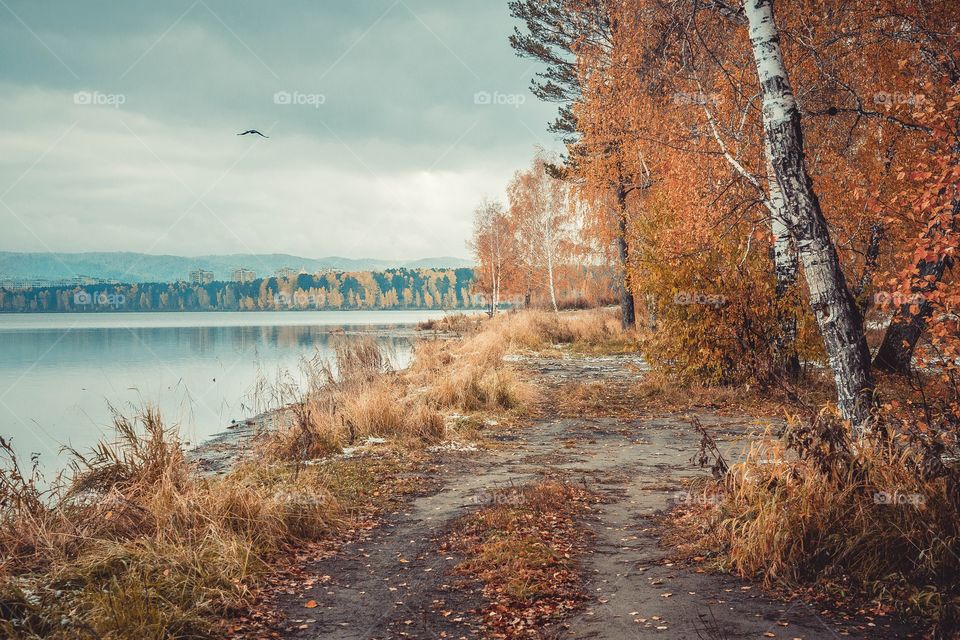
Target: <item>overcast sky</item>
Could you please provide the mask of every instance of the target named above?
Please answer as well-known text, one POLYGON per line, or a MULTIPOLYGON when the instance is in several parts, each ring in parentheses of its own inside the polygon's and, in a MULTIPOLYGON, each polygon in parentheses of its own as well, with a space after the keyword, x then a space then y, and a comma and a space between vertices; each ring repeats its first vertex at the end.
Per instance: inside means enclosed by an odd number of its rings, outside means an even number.
POLYGON ((528 161, 536 145, 554 148, 559 144, 546 130, 555 106, 540 104, 527 90, 536 66, 515 56, 506 41, 514 25, 503 0, 86 0, 0 0, 0 226, 0 251, 131 251, 185 255, 256 252, 406 259, 440 255, 465 256, 473 209, 482 196, 502 197, 507 179, 528 161), (252 127, 271 137, 235 135, 252 127))

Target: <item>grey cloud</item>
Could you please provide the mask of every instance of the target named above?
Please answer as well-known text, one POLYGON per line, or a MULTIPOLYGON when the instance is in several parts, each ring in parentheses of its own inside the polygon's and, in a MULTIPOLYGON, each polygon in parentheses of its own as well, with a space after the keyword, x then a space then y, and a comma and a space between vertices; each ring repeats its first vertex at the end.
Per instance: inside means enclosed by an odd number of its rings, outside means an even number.
POLYGON ((194 254, 244 251, 408 258, 442 254, 464 255, 472 208, 483 195, 500 196, 510 174, 525 163, 535 145, 557 144, 544 130, 554 107, 537 103, 526 89, 532 69, 510 51, 506 38, 512 26, 504 2, 425 0, 350 2, 71 2, 64 0, 44 3, 6 1, 50 50, 0 6, 0 55, 8 62, 0 72, 0 110, 6 150, 0 164, 0 194, 27 172, 3 199, 15 212, 0 207, 5 250, 125 250, 194 254), (74 104, 77 91, 123 96, 122 106, 74 104), (323 105, 274 103, 277 91, 323 95, 323 105), (475 103, 474 94, 484 92, 523 96, 521 105, 475 103), (270 131, 270 140, 251 140, 233 135, 248 126, 270 131), (215 184, 200 204, 184 215, 198 195, 215 184), (81 77, 74 79, 56 56, 81 77))

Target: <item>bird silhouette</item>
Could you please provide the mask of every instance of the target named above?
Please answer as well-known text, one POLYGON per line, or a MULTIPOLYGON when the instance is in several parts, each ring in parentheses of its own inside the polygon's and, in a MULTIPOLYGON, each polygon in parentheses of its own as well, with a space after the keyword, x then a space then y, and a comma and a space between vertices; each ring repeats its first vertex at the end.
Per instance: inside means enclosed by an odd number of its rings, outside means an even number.
POLYGON ((266 136, 260 132, 254 129, 251 129, 237 134, 238 136, 242 136, 250 134, 255 134, 260 135, 260 136, 265 138, 269 138, 269 136, 266 136))

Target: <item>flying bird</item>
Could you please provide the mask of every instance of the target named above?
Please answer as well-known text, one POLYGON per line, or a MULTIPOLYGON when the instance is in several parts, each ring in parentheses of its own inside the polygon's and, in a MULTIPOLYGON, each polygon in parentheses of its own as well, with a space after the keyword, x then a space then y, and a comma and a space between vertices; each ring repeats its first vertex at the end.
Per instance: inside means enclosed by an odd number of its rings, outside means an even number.
POLYGON ((260 132, 254 129, 251 129, 237 134, 238 136, 242 136, 250 134, 255 134, 260 135, 260 136, 265 138, 269 138, 269 136, 266 136, 260 132))

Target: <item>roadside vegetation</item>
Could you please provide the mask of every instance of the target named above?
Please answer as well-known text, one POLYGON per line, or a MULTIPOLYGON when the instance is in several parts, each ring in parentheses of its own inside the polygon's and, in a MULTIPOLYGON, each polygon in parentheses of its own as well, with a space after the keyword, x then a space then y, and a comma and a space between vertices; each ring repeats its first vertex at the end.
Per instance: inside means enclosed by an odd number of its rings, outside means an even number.
MULTIPOLYGON (((513 422, 529 412, 550 410, 556 415, 609 415, 633 418, 664 412, 703 410, 791 416, 785 430, 756 435, 743 457, 720 462, 707 454, 702 461, 716 473, 691 489, 698 499, 674 512, 671 538, 692 556, 707 556, 716 567, 763 581, 769 587, 797 589, 816 582, 826 596, 879 612, 904 614, 943 635, 956 626, 960 602, 955 577, 960 571, 960 482, 949 460, 958 454, 948 434, 936 428, 952 410, 893 378, 881 380, 881 393, 900 400, 885 403, 883 418, 868 437, 854 439, 834 407, 818 409, 829 397, 829 379, 813 370, 798 384, 775 387, 690 383, 684 376, 653 372, 612 386, 575 383, 544 398, 513 363, 518 357, 603 357, 646 350, 650 329, 622 329, 616 310, 504 312, 487 319, 455 315, 423 331, 410 366, 398 372, 372 339, 342 339, 333 362, 304 364, 308 384, 276 413, 275 427, 256 436, 248 455, 222 476, 203 476, 188 462, 175 430, 153 409, 115 418, 116 438, 87 452, 70 451, 71 469, 60 479, 44 483, 34 468, 22 466, 5 441, 0 491, 0 633, 13 638, 221 638, 225 624, 255 607, 263 584, 299 546, 336 538, 415 488, 410 478, 430 457, 430 448, 452 442, 482 444, 492 422, 513 422)), ((562 482, 551 480, 499 492, 458 523, 446 545, 460 557, 459 573, 484 585, 490 634, 515 638, 514 619, 525 629, 562 620, 581 600, 576 554, 583 537, 578 519, 596 498, 562 482)), ((927 393, 944 399, 937 373, 922 373, 927 393)))
POLYGON ((316 469, 297 474, 290 468, 244 463, 222 478, 203 478, 192 473, 175 432, 163 424, 157 411, 148 408, 134 418, 115 417, 117 439, 85 454, 74 452, 69 479, 43 489, 37 476, 17 467, 13 452, 5 446, 9 465, 4 471, 0 496, 2 527, 0 536, 0 632, 9 638, 183 638, 216 636, 213 621, 250 605, 256 580, 268 570, 267 559, 285 546, 300 543, 334 531, 341 523, 342 507, 316 469))
MULTIPOLYGON (((812 584, 825 601, 882 614, 897 613, 939 638, 952 638, 960 622, 960 592, 956 578, 960 573, 960 475, 942 462, 944 435, 913 429, 879 430, 853 443, 842 421, 829 412, 804 419, 792 418, 783 433, 765 432, 751 442, 743 459, 727 468, 708 455, 702 462, 724 470, 719 479, 700 482, 689 505, 677 511, 671 529, 691 555, 712 557, 716 567, 761 580, 766 586, 786 590, 803 590, 812 584)), ((946 452, 953 459, 957 450, 946 452)))
POLYGON ((708 487, 705 503, 685 514, 682 528, 715 553, 720 566, 772 585, 813 588, 859 606, 898 611, 936 639, 960 633, 960 593, 956 587, 960 550, 960 296, 955 267, 960 239, 960 46, 957 13, 953 2, 843 2, 825 12, 791 0, 704 2, 510 0, 510 11, 520 24, 509 42, 517 54, 544 66, 531 85, 535 96, 560 106, 550 128, 565 141, 562 155, 542 150, 508 182, 506 203, 482 201, 476 209, 473 245, 478 266, 476 282, 495 313, 498 300, 522 298, 556 310, 564 299, 587 297, 574 275, 582 264, 609 264, 608 276, 592 295, 620 297, 622 327, 636 334, 636 345, 653 371, 640 386, 615 396, 602 385, 579 386, 563 397, 558 411, 625 415, 657 406, 679 411, 746 409, 784 418, 787 428, 755 437, 747 457, 712 466, 720 479, 708 487))

